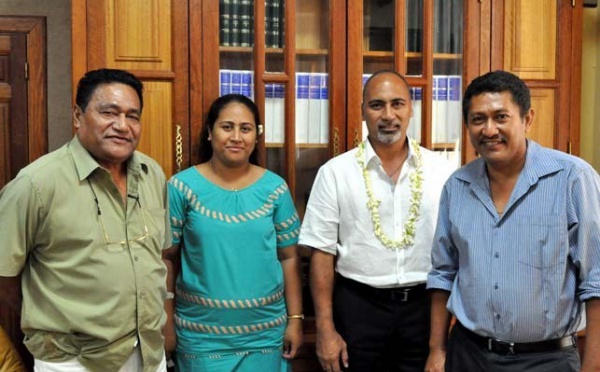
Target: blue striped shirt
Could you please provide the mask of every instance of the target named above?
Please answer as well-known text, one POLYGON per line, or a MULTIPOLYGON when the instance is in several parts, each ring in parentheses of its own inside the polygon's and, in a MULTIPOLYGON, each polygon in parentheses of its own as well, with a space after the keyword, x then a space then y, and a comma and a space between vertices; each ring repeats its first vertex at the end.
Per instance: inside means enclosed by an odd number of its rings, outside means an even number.
POLYGON ((493 204, 484 159, 478 159, 456 171, 445 184, 440 203, 439 215, 432 253, 432 269, 428 276, 428 287, 451 291, 447 307, 464 326, 478 334, 514 342, 531 342, 560 337, 576 331, 581 322, 583 301, 600 295, 600 178, 594 169, 582 160, 558 151, 544 148, 529 140, 525 165, 513 190, 503 215, 499 216, 493 204))

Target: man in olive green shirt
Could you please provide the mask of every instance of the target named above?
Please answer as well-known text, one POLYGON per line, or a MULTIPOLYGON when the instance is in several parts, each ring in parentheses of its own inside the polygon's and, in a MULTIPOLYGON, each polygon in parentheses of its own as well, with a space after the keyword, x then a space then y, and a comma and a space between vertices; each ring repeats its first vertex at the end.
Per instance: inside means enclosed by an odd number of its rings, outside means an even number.
POLYGON ((19 310, 22 296, 22 327, 25 334, 25 344, 34 357, 36 371, 165 371, 162 329, 165 322, 164 308, 166 272, 161 256, 162 250, 170 246, 165 177, 158 163, 136 151, 142 127, 140 119, 143 103, 141 81, 131 74, 121 70, 103 69, 89 72, 79 82, 73 118, 77 136, 61 148, 37 160, 22 170, 0 193, 0 302, 19 310))

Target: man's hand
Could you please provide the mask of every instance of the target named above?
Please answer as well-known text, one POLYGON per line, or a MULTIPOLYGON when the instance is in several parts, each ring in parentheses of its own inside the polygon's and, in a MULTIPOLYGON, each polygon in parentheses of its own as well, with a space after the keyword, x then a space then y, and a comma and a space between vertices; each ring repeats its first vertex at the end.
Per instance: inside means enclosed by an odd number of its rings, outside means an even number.
POLYGON ((445 366, 446 350, 442 349, 431 349, 427 360, 425 368, 425 372, 444 372, 445 366))
POLYGON ((335 372, 341 372, 340 360, 346 369, 348 366, 348 356, 346 343, 340 335, 333 329, 332 330, 322 331, 317 331, 316 346, 316 353, 320 363, 324 371, 335 372))

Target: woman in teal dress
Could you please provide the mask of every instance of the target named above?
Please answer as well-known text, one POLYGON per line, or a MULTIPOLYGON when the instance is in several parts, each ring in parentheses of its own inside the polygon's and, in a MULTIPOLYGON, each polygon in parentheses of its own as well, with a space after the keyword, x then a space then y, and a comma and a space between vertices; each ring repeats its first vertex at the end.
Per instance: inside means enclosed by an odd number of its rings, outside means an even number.
POLYGON ((299 260, 296 247, 300 224, 287 184, 281 177, 257 165, 260 124, 258 109, 251 100, 241 95, 225 95, 213 102, 201 135, 200 164, 176 174, 169 182, 169 198, 173 245, 164 255, 168 270, 168 289, 175 293, 174 301, 167 301, 166 309, 168 318, 165 334, 167 354, 175 348, 175 363, 178 371, 265 371, 291 371, 290 362, 302 343, 302 308, 299 260))

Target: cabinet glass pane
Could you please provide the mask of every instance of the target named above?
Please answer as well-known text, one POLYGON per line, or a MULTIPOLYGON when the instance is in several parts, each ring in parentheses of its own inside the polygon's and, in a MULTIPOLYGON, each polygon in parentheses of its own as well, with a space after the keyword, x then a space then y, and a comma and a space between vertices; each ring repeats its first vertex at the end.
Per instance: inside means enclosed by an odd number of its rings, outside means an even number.
POLYGON ((265 72, 285 72, 283 50, 285 47, 285 0, 265 0, 265 45, 266 49, 265 62, 265 72))
POLYGON ((270 170, 282 176, 285 174, 284 168, 285 160, 284 142, 285 138, 285 90, 286 86, 283 84, 265 83, 265 116, 263 120, 264 124, 264 133, 266 152, 266 158, 267 162, 266 167, 270 170))
POLYGON ((363 64, 365 73, 372 73, 378 70, 385 69, 393 69, 394 65, 394 58, 393 47, 394 43, 395 7, 395 0, 365 0, 363 4, 363 22, 364 26, 363 33, 363 64))
POLYGON ((405 9, 406 19, 404 23, 405 29, 405 46, 406 50, 405 54, 407 62, 407 76, 423 76, 423 0, 407 0, 405 9))
POLYGON ((254 0, 219 0, 219 28, 220 54, 219 58, 220 72, 220 95, 231 93, 245 94, 253 99, 253 60, 252 55, 254 40, 254 0))
POLYGON ((296 47, 294 84, 296 88, 295 117, 294 124, 295 136, 296 189, 294 195, 298 212, 303 216, 309 193, 317 171, 328 159, 329 125, 329 71, 328 67, 329 59, 329 29, 330 1, 316 0, 297 1, 295 10, 296 20, 295 41, 296 47))
POLYGON ((462 81, 463 23, 463 0, 434 0, 434 40, 433 44, 434 50, 433 70, 432 135, 433 148, 445 157, 460 165, 460 148, 462 133, 462 110, 461 106, 463 85, 462 81))

